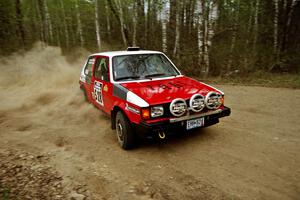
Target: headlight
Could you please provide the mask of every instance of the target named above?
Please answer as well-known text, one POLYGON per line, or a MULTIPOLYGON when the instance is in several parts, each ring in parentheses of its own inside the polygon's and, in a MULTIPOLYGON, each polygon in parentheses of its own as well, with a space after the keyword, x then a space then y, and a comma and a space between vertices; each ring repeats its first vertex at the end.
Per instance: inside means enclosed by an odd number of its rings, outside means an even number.
POLYGON ((153 118, 161 116, 165 113, 164 112, 163 106, 153 106, 155 107, 151 107, 151 117, 153 118))
POLYGON ((221 106, 223 102, 222 103, 223 99, 222 101, 222 95, 215 92, 210 92, 206 95, 205 99, 206 107, 210 109, 217 109, 221 106))
POLYGON ((204 98, 201 94, 195 94, 191 97, 190 102, 190 107, 192 111, 196 112, 200 112, 205 107, 205 103, 204 98))

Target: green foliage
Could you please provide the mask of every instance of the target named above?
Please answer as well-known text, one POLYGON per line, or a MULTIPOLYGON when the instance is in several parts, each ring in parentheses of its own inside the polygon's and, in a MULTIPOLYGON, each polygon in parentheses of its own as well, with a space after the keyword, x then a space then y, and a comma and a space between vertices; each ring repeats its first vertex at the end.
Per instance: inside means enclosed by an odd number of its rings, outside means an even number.
MULTIPOLYGON (((200 44, 199 35, 203 35, 204 27, 202 19, 206 18, 211 25, 210 30, 214 34, 209 40, 208 54, 209 58, 209 74, 215 76, 231 76, 236 69, 241 74, 251 74, 258 70, 268 72, 276 72, 299 73, 300 41, 300 5, 298 0, 292 9, 291 0, 288 0, 287 8, 284 8, 283 0, 279 0, 278 46, 278 54, 274 55, 274 1, 250 0, 221 0, 217 1, 207 0, 188 0, 184 1, 174 0, 98 0, 99 4, 98 9, 102 50, 117 50, 124 49, 121 29, 127 34, 128 43, 132 44, 135 32, 137 45, 145 49, 150 49, 162 51, 163 34, 162 19, 166 18, 167 36, 167 54, 185 74, 201 76, 202 72, 201 52, 204 46, 200 44), (176 39, 176 13, 179 13, 179 48, 174 56, 174 51, 176 39), (115 16, 120 15, 119 2, 123 13, 124 28, 120 28, 120 22, 115 16), (200 2, 206 2, 206 13, 204 16, 200 2), (214 20, 208 14, 213 8, 217 9, 210 14, 217 16, 214 20), (110 7, 108 2, 112 2, 114 10, 110 7), (290 15, 290 25, 286 24, 290 15), (254 17, 257 12, 257 21, 254 17), (257 8, 255 2, 259 3, 257 8)), ((79 26, 77 19, 77 10, 74 4, 78 3, 84 41, 83 47, 92 52, 98 51, 96 39, 95 18, 95 0, 31 0, 21 1, 21 13, 17 14, 17 0, 9 1, 1 1, 0 2, 0 55, 6 55, 21 49, 29 49, 35 41, 42 41, 50 45, 60 46, 65 53, 70 52, 75 48, 80 46, 79 26), (23 28, 26 35, 24 39, 20 36, 23 28), (50 38, 50 31, 52 27, 53 38, 50 38), (50 22, 45 21, 48 13, 50 22), (48 9, 46 14, 45 3, 48 9), (17 16, 22 16, 21 21, 17 16)))
POLYGON ((6 187, 1 187, 1 184, 0 186, 0 199, 3 200, 9 200, 10 189, 6 187))
POLYGON ((238 85, 259 86, 270 87, 287 88, 300 89, 300 77, 298 74, 280 73, 281 74, 275 73, 270 73, 260 70, 256 71, 252 73, 244 74, 235 73, 230 76, 226 76, 221 78, 219 77, 209 77, 206 81, 211 83, 220 84, 238 85))
POLYGON ((18 38, 16 34, 16 21, 15 14, 14 16, 15 10, 14 3, 10 1, 0 1, 0 48, 0 54, 6 54, 11 52, 17 49, 19 44, 17 40, 18 38))

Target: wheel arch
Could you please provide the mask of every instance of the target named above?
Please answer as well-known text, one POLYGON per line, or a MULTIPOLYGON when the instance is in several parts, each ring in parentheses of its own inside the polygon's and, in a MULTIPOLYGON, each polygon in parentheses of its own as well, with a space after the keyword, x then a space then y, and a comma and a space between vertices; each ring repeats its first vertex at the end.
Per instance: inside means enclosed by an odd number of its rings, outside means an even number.
POLYGON ((123 110, 123 109, 118 106, 114 106, 114 107, 111 112, 111 129, 115 130, 116 128, 115 124, 116 122, 116 116, 119 111, 123 113, 123 114, 127 119, 128 120, 129 120, 127 115, 126 114, 123 110))

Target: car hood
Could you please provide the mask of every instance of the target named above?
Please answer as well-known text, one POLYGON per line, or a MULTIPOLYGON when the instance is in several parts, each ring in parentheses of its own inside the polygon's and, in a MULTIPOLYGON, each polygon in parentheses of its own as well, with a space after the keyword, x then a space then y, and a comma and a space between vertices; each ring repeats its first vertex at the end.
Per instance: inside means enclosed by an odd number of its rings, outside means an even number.
POLYGON ((222 93, 222 92, 212 87, 185 76, 179 76, 181 77, 176 77, 168 79, 152 80, 147 81, 137 82, 122 83, 121 85, 130 91, 134 93, 143 99, 151 105, 161 104, 170 102, 174 99, 178 98, 189 99, 193 94, 199 93, 205 96, 208 92, 213 91, 217 92, 222 93))

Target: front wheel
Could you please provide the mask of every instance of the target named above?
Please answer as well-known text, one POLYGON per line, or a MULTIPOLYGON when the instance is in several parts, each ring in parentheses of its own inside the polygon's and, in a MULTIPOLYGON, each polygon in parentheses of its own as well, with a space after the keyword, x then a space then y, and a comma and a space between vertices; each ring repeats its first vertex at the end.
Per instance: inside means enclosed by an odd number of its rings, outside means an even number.
POLYGON ((116 116, 116 121, 115 119, 116 125, 116 129, 118 141, 120 145, 123 149, 129 149, 133 148, 135 144, 135 140, 134 133, 132 129, 128 120, 121 111, 119 111, 116 116))

